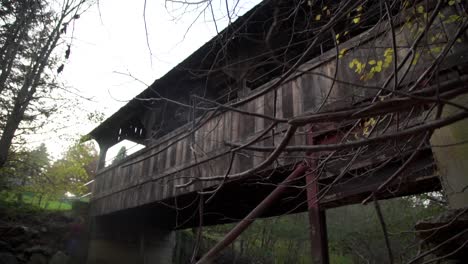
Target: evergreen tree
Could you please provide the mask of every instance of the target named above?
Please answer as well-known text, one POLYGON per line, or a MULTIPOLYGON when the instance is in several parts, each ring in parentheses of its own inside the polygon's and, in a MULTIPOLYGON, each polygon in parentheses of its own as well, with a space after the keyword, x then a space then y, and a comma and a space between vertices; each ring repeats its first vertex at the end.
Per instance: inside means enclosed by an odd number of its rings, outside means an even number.
MULTIPOLYGON (((58 66, 57 73, 63 70, 63 64, 58 67, 61 60, 54 51, 61 45, 61 36, 66 34, 68 25, 74 20, 78 19, 83 11, 87 9, 88 0, 64 0, 60 2, 53 2, 42 0, 2 0, 0 10, 0 158, 0 167, 4 167, 8 157, 12 152, 11 147, 13 142, 18 139, 19 134, 28 134, 42 126, 46 119, 59 108, 52 92, 59 88, 54 71, 58 66)), ((65 53, 67 59, 71 50, 69 45, 65 53)))
POLYGON ((125 146, 122 146, 119 150, 117 154, 114 159, 113 158, 112 164, 115 164, 124 159, 127 157, 127 150, 125 146))

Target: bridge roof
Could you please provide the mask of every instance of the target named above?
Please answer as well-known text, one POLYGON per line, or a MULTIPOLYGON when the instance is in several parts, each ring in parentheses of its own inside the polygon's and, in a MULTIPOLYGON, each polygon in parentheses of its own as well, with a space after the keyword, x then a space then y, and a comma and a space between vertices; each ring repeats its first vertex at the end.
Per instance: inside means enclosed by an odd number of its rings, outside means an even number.
MULTIPOLYGON (((122 125, 138 123, 140 115, 148 109, 148 101, 143 99, 163 97, 178 101, 183 94, 187 97, 191 92, 188 86, 194 86, 198 83, 207 84, 208 92, 215 93, 224 89, 223 81, 236 79, 229 71, 236 71, 238 67, 252 68, 248 73, 249 88, 254 89, 280 75, 282 67, 271 62, 271 54, 275 52, 274 57, 293 63, 298 58, 297 54, 302 53, 308 46, 308 42, 314 33, 313 28, 320 29, 324 22, 313 19, 316 10, 312 11, 307 2, 298 0, 280 2, 268 0, 264 0, 236 20, 163 76, 155 81, 146 89, 130 101, 88 134, 92 138, 107 144, 114 144, 118 142, 116 134, 122 125), (299 2, 302 6, 303 12, 294 19, 289 19, 292 10, 296 10, 299 2), (281 22, 271 31, 274 17, 281 22), (298 26, 308 30, 298 30, 298 26), (277 15, 276 10, 280 10, 277 15), (269 37, 270 32, 274 31, 269 37)), ((319 56, 325 51, 334 47, 333 37, 329 36, 320 40, 320 44, 308 52, 306 60, 319 56)), ((366 30, 362 28, 349 33, 348 36, 359 34, 366 30)), ((342 29, 347 25, 336 25, 336 30, 342 29)), ((372 23, 371 19, 365 23, 372 23)))
POLYGON ((105 140, 110 131, 118 130, 121 124, 130 120, 145 110, 143 99, 156 97, 157 93, 162 94, 169 94, 179 92, 177 89, 173 89, 175 83, 181 80, 189 80, 194 78, 193 71, 199 70, 210 69, 217 58, 216 54, 220 48, 224 45, 223 39, 235 34, 242 28, 242 32, 259 32, 265 30, 261 26, 259 22, 263 22, 267 19, 272 7, 271 1, 267 0, 261 2, 245 14, 237 19, 230 25, 206 43, 184 60, 160 78, 155 80, 150 86, 131 100, 89 133, 88 137, 98 140, 105 140))

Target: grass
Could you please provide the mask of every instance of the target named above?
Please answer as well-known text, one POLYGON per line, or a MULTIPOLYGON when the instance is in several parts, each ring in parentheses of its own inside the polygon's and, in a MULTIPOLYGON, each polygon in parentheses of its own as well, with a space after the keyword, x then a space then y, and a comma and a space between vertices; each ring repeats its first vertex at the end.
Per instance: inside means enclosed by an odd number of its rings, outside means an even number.
MULTIPOLYGON (((37 209, 52 211, 64 211, 71 210, 72 206, 70 201, 63 201, 48 199, 47 196, 43 196, 41 200, 39 195, 33 193, 27 192, 22 192, 22 204, 33 207, 37 209)), ((2 191, 0 194, 0 200, 5 203, 16 204, 21 203, 18 199, 18 193, 13 192, 9 191, 2 191)))

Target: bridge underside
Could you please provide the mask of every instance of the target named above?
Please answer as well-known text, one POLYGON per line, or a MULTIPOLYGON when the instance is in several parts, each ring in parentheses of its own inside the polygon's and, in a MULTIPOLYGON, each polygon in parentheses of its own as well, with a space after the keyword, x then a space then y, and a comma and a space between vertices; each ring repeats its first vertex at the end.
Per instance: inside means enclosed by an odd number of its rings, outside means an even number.
MULTIPOLYGON (((169 229, 182 229, 200 226, 200 219, 203 226, 237 222, 250 212, 281 182, 289 175, 293 168, 291 167, 276 169, 246 180, 227 183, 215 193, 209 193, 213 188, 204 190, 205 194, 201 195, 197 192, 192 192, 179 196, 175 199, 170 199, 97 217, 96 222, 106 223, 100 226, 101 230, 117 228, 121 230, 121 226, 141 225, 169 229), (200 210, 199 203, 201 196, 205 201, 201 219, 199 214, 200 210), (211 199, 208 203, 206 199, 211 199)), ((328 187, 320 189, 319 196, 321 209, 327 209, 351 204, 360 203, 389 178, 401 165, 402 159, 388 164, 376 174, 359 175, 359 168, 343 176, 337 182, 331 183, 336 179, 336 175, 320 180, 319 186, 328 187)), ((399 178, 394 180, 378 195, 378 199, 387 199, 439 190, 441 187, 439 179, 435 172, 434 162, 430 150, 423 150, 399 178)), ((270 217, 307 211, 307 197, 304 177, 301 177, 288 187, 286 192, 279 201, 261 217, 270 217)), ((367 164, 360 164, 364 167, 367 164)))

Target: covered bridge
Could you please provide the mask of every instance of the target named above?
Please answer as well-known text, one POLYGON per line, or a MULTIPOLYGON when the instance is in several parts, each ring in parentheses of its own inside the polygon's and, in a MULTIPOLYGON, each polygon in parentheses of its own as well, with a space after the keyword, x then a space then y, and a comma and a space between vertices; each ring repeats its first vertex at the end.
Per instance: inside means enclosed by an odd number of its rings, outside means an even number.
POLYGON ((371 195, 383 199, 438 190, 441 186, 429 142, 429 131, 465 118, 467 113, 456 114, 450 121, 437 121, 429 99, 436 95, 447 101, 467 91, 466 27, 460 30, 460 22, 452 16, 464 17, 459 8, 440 1, 420 1, 403 8, 392 6, 385 17, 380 1, 263 1, 241 17, 137 96, 90 133, 100 146, 100 163, 93 189, 91 214, 101 222, 116 223, 102 228, 116 228, 136 219, 157 228, 175 229, 239 221, 260 204, 288 177, 293 175, 270 206, 262 210, 261 218, 309 210, 312 225, 317 227, 310 232, 314 251, 326 258, 324 242, 326 236, 323 209, 364 201, 371 195), (110 147, 125 139, 144 145, 143 149, 115 164, 105 166, 106 152, 110 147), (426 73, 437 62, 436 79, 426 73))

